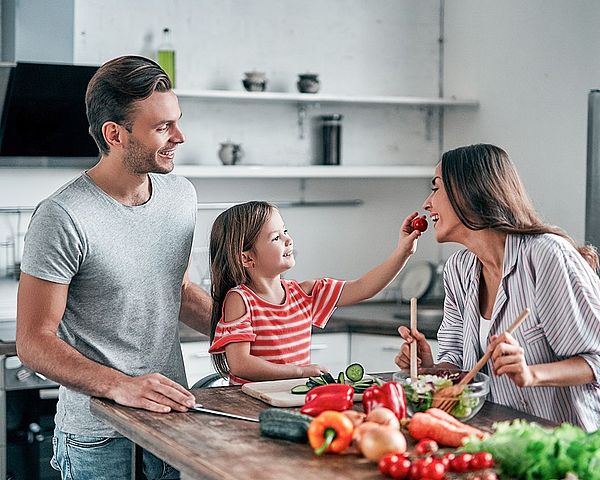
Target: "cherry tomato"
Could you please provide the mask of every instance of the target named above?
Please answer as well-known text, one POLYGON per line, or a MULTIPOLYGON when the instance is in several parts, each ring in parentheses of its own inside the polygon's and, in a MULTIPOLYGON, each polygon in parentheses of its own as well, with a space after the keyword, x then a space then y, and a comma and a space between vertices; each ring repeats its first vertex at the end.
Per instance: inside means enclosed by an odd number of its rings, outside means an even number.
POLYGON ((482 452, 473 453, 473 457, 470 462, 470 466, 472 470, 480 470, 488 468, 492 468, 494 465, 494 461, 493 457, 491 453, 482 451, 482 452))
POLYGON ((433 462, 432 457, 427 457, 423 458, 419 458, 413 461, 410 469, 409 476, 410 480, 418 480, 425 477, 424 470, 427 466, 433 462))
POLYGON ((422 232, 426 231, 428 227, 428 223, 425 216, 420 216, 422 217, 416 217, 416 218, 412 220, 411 224, 412 228, 418 230, 422 232))
POLYGON ((390 467, 394 464, 400 461, 400 456, 395 453, 388 453, 381 458, 378 464, 378 468, 381 474, 389 476, 390 472, 390 467))
POLYGON ((398 462, 392 464, 389 469, 389 475, 392 479, 399 480, 407 479, 409 474, 411 470, 411 462, 407 456, 401 454, 398 462))
POLYGON ((415 452, 419 455, 425 455, 429 453, 433 453, 437 451, 439 447, 437 443, 433 440, 429 439, 423 439, 416 444, 415 448, 415 452))
POLYGON ((433 457, 435 458, 442 462, 446 468, 447 471, 451 470, 450 469, 450 461, 456 456, 452 453, 447 453, 442 456, 437 456, 433 457))
POLYGON ((442 462, 438 459, 434 459, 433 461, 423 466, 421 472, 422 477, 432 480, 441 480, 445 477, 446 469, 442 462))
POLYGON ((464 453, 457 455, 450 461, 450 471, 458 473, 464 473, 470 470, 470 464, 473 457, 470 453, 464 453))

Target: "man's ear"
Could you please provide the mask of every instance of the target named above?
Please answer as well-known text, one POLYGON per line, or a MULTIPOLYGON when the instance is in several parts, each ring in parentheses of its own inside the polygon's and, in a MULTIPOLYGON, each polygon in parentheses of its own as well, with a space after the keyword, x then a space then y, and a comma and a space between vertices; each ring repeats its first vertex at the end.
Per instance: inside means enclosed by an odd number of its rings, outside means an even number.
POLYGON ((255 266, 255 262, 250 252, 246 251, 247 252, 242 252, 242 265, 246 268, 252 268, 255 266))
POLYGON ((102 124, 102 133, 105 140, 109 147, 119 147, 123 145, 124 139, 123 132, 123 128, 118 124, 114 122, 109 121, 102 124))

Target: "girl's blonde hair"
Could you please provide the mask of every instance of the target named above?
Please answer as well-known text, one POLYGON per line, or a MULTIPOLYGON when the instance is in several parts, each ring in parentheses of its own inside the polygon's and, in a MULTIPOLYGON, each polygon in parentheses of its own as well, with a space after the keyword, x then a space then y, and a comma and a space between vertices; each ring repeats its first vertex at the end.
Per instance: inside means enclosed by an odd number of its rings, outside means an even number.
POLYGON ((540 218, 526 192, 514 165, 505 151, 497 146, 486 144, 477 144, 458 148, 445 152, 442 157, 441 164, 442 180, 450 202, 458 217, 465 226, 472 230, 492 229, 511 234, 534 234, 552 233, 567 239, 590 265, 594 271, 598 270, 599 259, 596 249, 590 245, 578 247, 572 238, 563 230, 556 226, 545 224, 540 218))
MULTIPOLYGON (((242 263, 242 252, 252 250, 263 226, 277 207, 272 204, 261 201, 252 201, 231 207, 219 215, 214 222, 211 230, 209 246, 211 281, 212 311, 210 340, 213 341, 217 325, 222 315, 222 310, 225 297, 230 289, 248 282, 249 278, 247 272, 242 263)), ((229 370, 224 352, 212 355, 212 360, 216 370, 223 377, 228 376, 229 370)))

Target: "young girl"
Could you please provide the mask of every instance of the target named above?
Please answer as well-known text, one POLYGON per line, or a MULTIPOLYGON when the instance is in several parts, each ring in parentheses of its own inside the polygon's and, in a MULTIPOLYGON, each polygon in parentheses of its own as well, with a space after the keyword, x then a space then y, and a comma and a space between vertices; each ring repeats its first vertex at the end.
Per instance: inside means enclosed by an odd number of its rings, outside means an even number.
POLYGON ((305 377, 319 375, 327 370, 310 362, 311 326, 324 327, 337 305, 350 305, 372 297, 388 285, 398 274, 416 248, 416 242, 421 233, 411 227, 411 222, 418 214, 414 213, 404 220, 398 245, 388 259, 358 279, 347 282, 328 278, 300 282, 281 279, 281 274, 294 266, 293 242, 276 207, 269 203, 256 201, 233 206, 218 216, 213 225, 210 238, 210 254, 213 303, 210 352, 216 369, 222 376, 229 376, 231 385, 245 382, 305 377))

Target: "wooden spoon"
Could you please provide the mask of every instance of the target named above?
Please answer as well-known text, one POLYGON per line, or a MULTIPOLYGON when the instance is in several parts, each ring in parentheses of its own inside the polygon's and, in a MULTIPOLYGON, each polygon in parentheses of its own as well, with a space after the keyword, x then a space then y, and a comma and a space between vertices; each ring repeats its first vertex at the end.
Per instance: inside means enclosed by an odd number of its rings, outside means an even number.
MULTIPOLYGON (((469 372, 464 376, 458 384, 441 389, 435 392, 432 403, 432 408, 439 408, 448 412, 452 409, 457 401, 457 397, 461 394, 464 388, 475 376, 479 371, 487 362, 493 353, 488 350, 469 372)), ((513 323, 504 332, 512 334, 528 316, 530 312, 530 308, 525 308, 513 323)))
POLYGON ((417 299, 413 296, 410 301, 410 323, 411 333, 413 340, 410 345, 410 376, 414 384, 417 378, 417 345, 416 340, 415 333, 417 329, 417 299))

